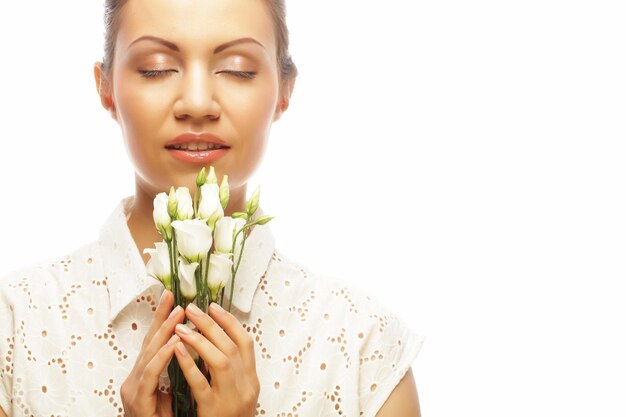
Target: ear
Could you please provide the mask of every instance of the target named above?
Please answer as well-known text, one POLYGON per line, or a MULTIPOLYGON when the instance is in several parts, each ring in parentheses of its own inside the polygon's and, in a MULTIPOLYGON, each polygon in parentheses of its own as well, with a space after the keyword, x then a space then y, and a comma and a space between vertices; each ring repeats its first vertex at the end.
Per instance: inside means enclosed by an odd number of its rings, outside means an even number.
POLYGON ((98 94, 100 98, 102 106, 110 113, 112 118, 117 121, 117 114, 115 104, 113 99, 112 90, 112 86, 110 81, 108 77, 103 71, 102 67, 103 63, 101 62, 96 62, 94 65, 94 77, 98 94))
POLYGON ((277 121, 281 117, 282 113, 288 109, 291 97, 295 83, 295 77, 283 83, 281 87, 279 100, 275 111, 273 121, 277 121))

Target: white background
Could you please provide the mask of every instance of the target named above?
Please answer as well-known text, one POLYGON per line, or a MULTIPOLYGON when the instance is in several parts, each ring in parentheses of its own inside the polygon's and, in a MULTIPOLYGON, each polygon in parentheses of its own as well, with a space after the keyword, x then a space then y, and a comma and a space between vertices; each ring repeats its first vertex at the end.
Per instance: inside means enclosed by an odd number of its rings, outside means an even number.
MULTIPOLYGON (((626 351, 624 290, 626 237, 626 154, 624 117, 626 110, 626 10, 622 1, 397 1, 320 0, 307 2, 288 1, 292 54, 300 72, 290 109, 274 127, 270 147, 250 186, 262 185, 261 206, 278 217, 271 224, 282 252, 318 271, 341 277, 373 294, 428 340, 413 365, 424 416, 626 416, 626 351)), ((2 235, 1 273, 66 252, 91 239, 120 198, 133 192, 133 170, 125 155, 119 128, 100 106, 92 76, 92 64, 102 57, 102 9, 100 1, 58 1, 5 2, 0 13, 0 104, 0 167, 2 235)))

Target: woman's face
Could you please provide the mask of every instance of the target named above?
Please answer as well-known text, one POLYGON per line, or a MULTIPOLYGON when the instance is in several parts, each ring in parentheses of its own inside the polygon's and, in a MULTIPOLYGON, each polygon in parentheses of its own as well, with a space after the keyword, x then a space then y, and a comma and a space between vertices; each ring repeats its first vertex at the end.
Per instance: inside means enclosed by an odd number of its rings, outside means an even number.
POLYGON ((94 70, 102 102, 120 126, 130 157, 135 167, 137 186, 144 192, 152 196, 173 186, 186 186, 193 190, 196 175, 202 166, 214 165, 218 178, 228 173, 231 191, 245 184, 262 159, 271 125, 287 107, 292 85, 281 89, 276 60, 276 46, 273 21, 264 0, 129 0, 122 10, 113 63, 109 79, 100 73, 100 63, 94 70), (202 154, 188 143, 188 151, 172 149, 172 140, 185 133, 208 133, 218 137, 229 147, 218 160, 208 163, 204 160, 193 162, 184 159, 202 154))

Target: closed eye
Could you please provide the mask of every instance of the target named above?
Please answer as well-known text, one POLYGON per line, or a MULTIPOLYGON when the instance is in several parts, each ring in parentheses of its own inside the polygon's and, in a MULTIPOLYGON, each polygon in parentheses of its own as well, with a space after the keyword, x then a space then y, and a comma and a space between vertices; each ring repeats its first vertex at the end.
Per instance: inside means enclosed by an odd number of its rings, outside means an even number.
POLYGON ((234 76, 246 79, 252 79, 256 76, 257 72, 253 71, 229 71, 225 70, 223 71, 219 71, 218 74, 220 73, 224 73, 234 75, 234 76))
POLYGON ((153 78, 162 77, 170 74, 174 72, 177 72, 177 70, 169 69, 171 70, 139 70, 139 73, 144 77, 149 78, 153 78))

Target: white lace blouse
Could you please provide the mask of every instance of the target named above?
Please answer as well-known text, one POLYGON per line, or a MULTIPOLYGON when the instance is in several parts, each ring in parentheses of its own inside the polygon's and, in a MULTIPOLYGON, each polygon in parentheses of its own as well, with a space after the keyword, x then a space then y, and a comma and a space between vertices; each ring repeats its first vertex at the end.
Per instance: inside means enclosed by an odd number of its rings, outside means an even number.
MULTIPOLYGON (((146 267, 127 227, 127 216, 133 197, 127 197, 120 202, 103 227, 97 240, 60 259, 10 273, 0 279, 0 407, 10 416, 124 416, 119 389, 133 366, 163 289, 161 283, 146 274, 146 267)), ((254 338, 257 372, 261 385, 256 416, 374 416, 412 364, 424 340, 373 298, 337 279, 319 275, 288 258, 276 249, 270 224, 255 227, 247 239, 243 258, 237 273, 232 312, 254 338)), ((169 383, 165 371, 159 388, 165 390, 169 383)))

